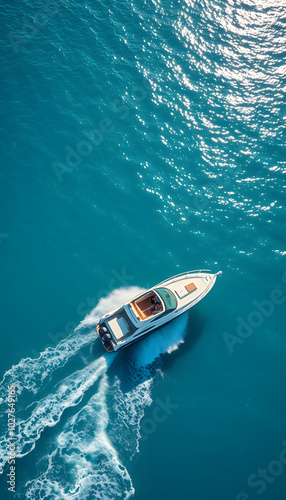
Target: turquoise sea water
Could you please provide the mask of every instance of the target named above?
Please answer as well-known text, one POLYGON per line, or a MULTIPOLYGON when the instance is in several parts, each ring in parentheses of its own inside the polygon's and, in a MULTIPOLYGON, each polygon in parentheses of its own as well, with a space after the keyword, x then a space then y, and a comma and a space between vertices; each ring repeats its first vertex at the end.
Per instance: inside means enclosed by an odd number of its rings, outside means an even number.
POLYGON ((145 0, 104 0, 37 2, 3 0, 1 11, 1 206, 0 239, 1 288, 0 499, 58 499, 215 500, 286 500, 285 302, 286 304, 285 222, 285 89, 286 5, 284 0, 145 0), (96 338, 95 325, 101 315, 144 289, 182 271, 203 268, 224 272, 209 295, 187 314, 122 353, 108 355, 96 338), (16 385, 16 428, 9 437, 8 410, 14 407, 13 399, 7 400, 16 385), (8 491, 14 441, 16 445, 16 492, 8 491))

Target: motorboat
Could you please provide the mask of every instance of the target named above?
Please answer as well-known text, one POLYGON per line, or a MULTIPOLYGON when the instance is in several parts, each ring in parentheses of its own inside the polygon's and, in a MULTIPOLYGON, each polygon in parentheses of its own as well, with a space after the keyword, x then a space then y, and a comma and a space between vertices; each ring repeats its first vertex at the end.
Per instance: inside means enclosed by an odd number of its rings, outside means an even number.
POLYGON ((168 279, 141 293, 119 307, 107 313, 100 319, 96 329, 104 347, 108 352, 117 351, 130 345, 146 336, 159 327, 171 321, 188 310, 204 298, 214 285, 217 277, 223 273, 220 271, 213 275, 209 270, 196 270, 182 273, 168 279))

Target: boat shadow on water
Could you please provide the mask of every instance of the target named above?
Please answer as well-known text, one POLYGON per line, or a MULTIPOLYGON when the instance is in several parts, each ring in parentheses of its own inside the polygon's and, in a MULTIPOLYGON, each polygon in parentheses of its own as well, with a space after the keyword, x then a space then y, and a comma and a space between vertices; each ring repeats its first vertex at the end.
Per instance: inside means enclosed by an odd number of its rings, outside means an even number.
MULTIPOLYGON (((114 359, 108 370, 109 377, 111 383, 116 378, 119 380, 121 389, 125 394, 146 381, 152 379, 160 371, 167 372, 177 362, 179 358, 187 355, 190 350, 192 350, 202 335, 205 325, 205 321, 199 313, 198 312, 185 313, 189 316, 185 317, 180 317, 170 322, 168 326, 163 326, 144 339, 116 353, 105 354, 106 357, 114 355, 114 359), (158 345, 164 336, 164 344, 158 345), (178 348, 172 349, 173 344, 178 345, 178 348), (176 340, 174 341, 174 331, 180 335, 175 335, 176 340), (166 349, 162 349, 165 343, 166 349)), ((98 358, 99 346, 95 341, 92 351, 94 356, 98 358)))

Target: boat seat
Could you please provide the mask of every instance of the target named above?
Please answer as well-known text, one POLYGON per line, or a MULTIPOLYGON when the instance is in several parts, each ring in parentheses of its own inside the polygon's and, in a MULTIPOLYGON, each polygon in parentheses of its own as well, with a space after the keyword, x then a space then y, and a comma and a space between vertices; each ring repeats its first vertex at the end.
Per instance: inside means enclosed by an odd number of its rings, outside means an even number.
POLYGON ((144 312, 140 309, 136 303, 137 302, 132 302, 131 304, 132 308, 134 311, 137 317, 139 317, 140 320, 144 320, 145 318, 144 312))

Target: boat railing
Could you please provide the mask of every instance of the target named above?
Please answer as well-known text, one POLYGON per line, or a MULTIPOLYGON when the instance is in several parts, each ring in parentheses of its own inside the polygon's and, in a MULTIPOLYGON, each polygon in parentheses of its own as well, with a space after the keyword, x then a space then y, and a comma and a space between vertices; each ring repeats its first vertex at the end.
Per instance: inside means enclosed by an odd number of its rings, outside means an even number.
MULTIPOLYGON (((191 273, 200 272, 212 272, 208 269, 196 269, 198 270, 193 270, 185 272, 180 273, 177 275, 176 275, 171 278, 172 280, 184 275, 186 275, 191 273)), ((156 286, 160 285, 166 281, 167 280, 164 280, 157 285, 156 286)))

